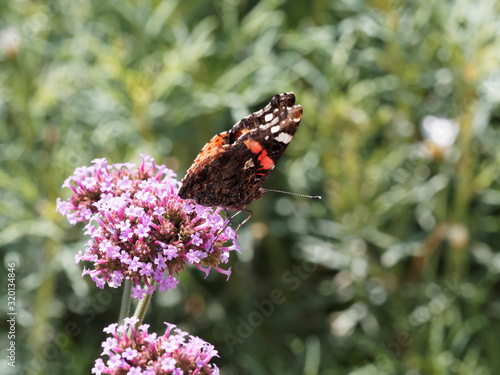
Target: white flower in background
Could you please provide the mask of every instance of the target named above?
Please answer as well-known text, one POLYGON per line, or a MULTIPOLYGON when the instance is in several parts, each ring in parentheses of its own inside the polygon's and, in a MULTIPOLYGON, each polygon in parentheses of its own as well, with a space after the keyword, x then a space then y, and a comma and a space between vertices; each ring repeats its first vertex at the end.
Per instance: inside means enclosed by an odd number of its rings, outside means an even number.
POLYGON ((12 26, 8 26, 0 30, 0 50, 3 54, 9 58, 13 58, 18 54, 20 46, 21 41, 21 37, 18 29, 12 26))
POLYGON ((449 119, 432 116, 424 116, 421 126, 422 132, 425 139, 430 141, 439 147, 444 148, 448 148, 453 145, 457 138, 459 133, 460 128, 458 123, 449 119))
POLYGON ((490 102, 500 102, 500 73, 490 75, 486 80, 484 80, 481 85, 482 90, 486 97, 490 102))

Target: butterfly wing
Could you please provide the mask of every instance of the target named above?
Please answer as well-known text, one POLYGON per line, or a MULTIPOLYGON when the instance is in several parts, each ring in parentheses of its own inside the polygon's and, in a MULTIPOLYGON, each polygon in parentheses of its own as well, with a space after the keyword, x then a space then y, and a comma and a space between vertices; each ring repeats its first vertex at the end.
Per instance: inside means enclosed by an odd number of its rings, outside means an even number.
POLYGON ((298 127, 302 117, 302 107, 299 105, 294 105, 295 101, 295 96, 292 92, 283 94, 275 95, 269 104, 262 110, 263 114, 259 118, 259 120, 264 120, 260 125, 237 139, 235 143, 244 143, 251 152, 252 159, 256 167, 256 173, 254 183, 258 187, 254 190, 259 190, 274 168, 292 139, 298 127))
POLYGON ((218 148, 212 146, 221 141, 219 137, 228 135, 223 133, 213 138, 204 148, 184 178, 178 195, 184 199, 193 199, 199 204, 210 207, 218 206, 233 210, 238 210, 249 204, 252 200, 252 193, 243 187, 250 185, 256 173, 254 166, 246 161, 252 160, 249 151, 244 143, 234 144, 224 144, 218 148))
POLYGON ((302 116, 302 109, 300 105, 294 106, 295 97, 293 93, 276 94, 266 107, 248 116, 236 123, 230 131, 221 133, 212 138, 204 147, 184 177, 179 196, 184 199, 193 199, 199 204, 212 207, 218 206, 232 210, 239 210, 249 205, 252 201, 261 197, 263 193, 262 186, 294 135, 302 116))

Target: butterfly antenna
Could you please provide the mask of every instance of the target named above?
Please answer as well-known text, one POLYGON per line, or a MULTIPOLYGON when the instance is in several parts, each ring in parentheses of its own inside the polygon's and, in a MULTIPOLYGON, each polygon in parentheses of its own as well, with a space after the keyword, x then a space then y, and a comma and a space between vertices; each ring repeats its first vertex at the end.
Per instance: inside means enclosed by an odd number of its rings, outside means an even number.
POLYGON ((302 197, 306 198, 315 199, 322 199, 322 197, 320 196, 314 196, 302 194, 295 193, 278 190, 270 189, 263 189, 265 193, 266 192, 274 192, 286 194, 302 197))

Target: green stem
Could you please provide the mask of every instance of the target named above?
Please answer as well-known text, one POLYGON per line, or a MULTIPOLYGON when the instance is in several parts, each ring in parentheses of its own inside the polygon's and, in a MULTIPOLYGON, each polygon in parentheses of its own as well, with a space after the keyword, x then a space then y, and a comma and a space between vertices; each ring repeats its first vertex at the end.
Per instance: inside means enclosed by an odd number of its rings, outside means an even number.
POLYGON ((141 324, 144 318, 151 299, 152 298, 152 294, 146 294, 142 300, 140 300, 137 306, 135 311, 134 316, 138 318, 139 320, 136 324, 136 328, 141 324))
MULTIPOLYGON (((474 152, 473 145, 474 137, 472 125, 475 111, 475 98, 472 93, 462 103, 462 115, 460 121, 460 132, 458 141, 458 145, 461 151, 461 156, 456 166, 455 174, 457 182, 454 199, 454 206, 452 212, 451 222, 457 224, 467 232, 468 208, 473 198, 473 185, 471 182, 474 178, 474 152)), ((469 241, 450 241, 450 247, 447 256, 445 268, 445 272, 450 279, 459 276, 463 276, 467 266, 467 257, 466 248, 469 241)))
POLYGON ((124 289, 122 298, 120 311, 119 318, 119 324, 122 325, 125 317, 128 317, 130 313, 131 295, 131 288, 132 284, 131 280, 126 280, 124 285, 124 289))

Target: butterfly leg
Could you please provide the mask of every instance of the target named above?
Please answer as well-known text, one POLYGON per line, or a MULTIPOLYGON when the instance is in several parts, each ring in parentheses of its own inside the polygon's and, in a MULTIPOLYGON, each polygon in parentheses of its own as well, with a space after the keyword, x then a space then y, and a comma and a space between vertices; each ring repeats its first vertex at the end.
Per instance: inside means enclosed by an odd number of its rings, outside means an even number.
POLYGON ((230 215, 228 210, 224 209, 226 216, 229 220, 227 224, 220 230, 215 239, 212 243, 215 243, 219 237, 231 223, 233 218, 242 212, 246 212, 250 214, 249 215, 242 223, 240 223, 235 231, 235 235, 236 237, 238 231, 242 225, 246 223, 252 216, 254 211, 243 209, 237 212, 233 215, 232 216, 230 215))
POLYGON ((248 220, 249 221, 253 214, 253 211, 245 209, 243 209, 239 211, 232 216, 230 217, 230 221, 237 215, 242 212, 246 212, 250 214, 249 215, 242 223, 240 223, 235 231, 235 235, 236 235, 241 226, 245 224, 248 220))

